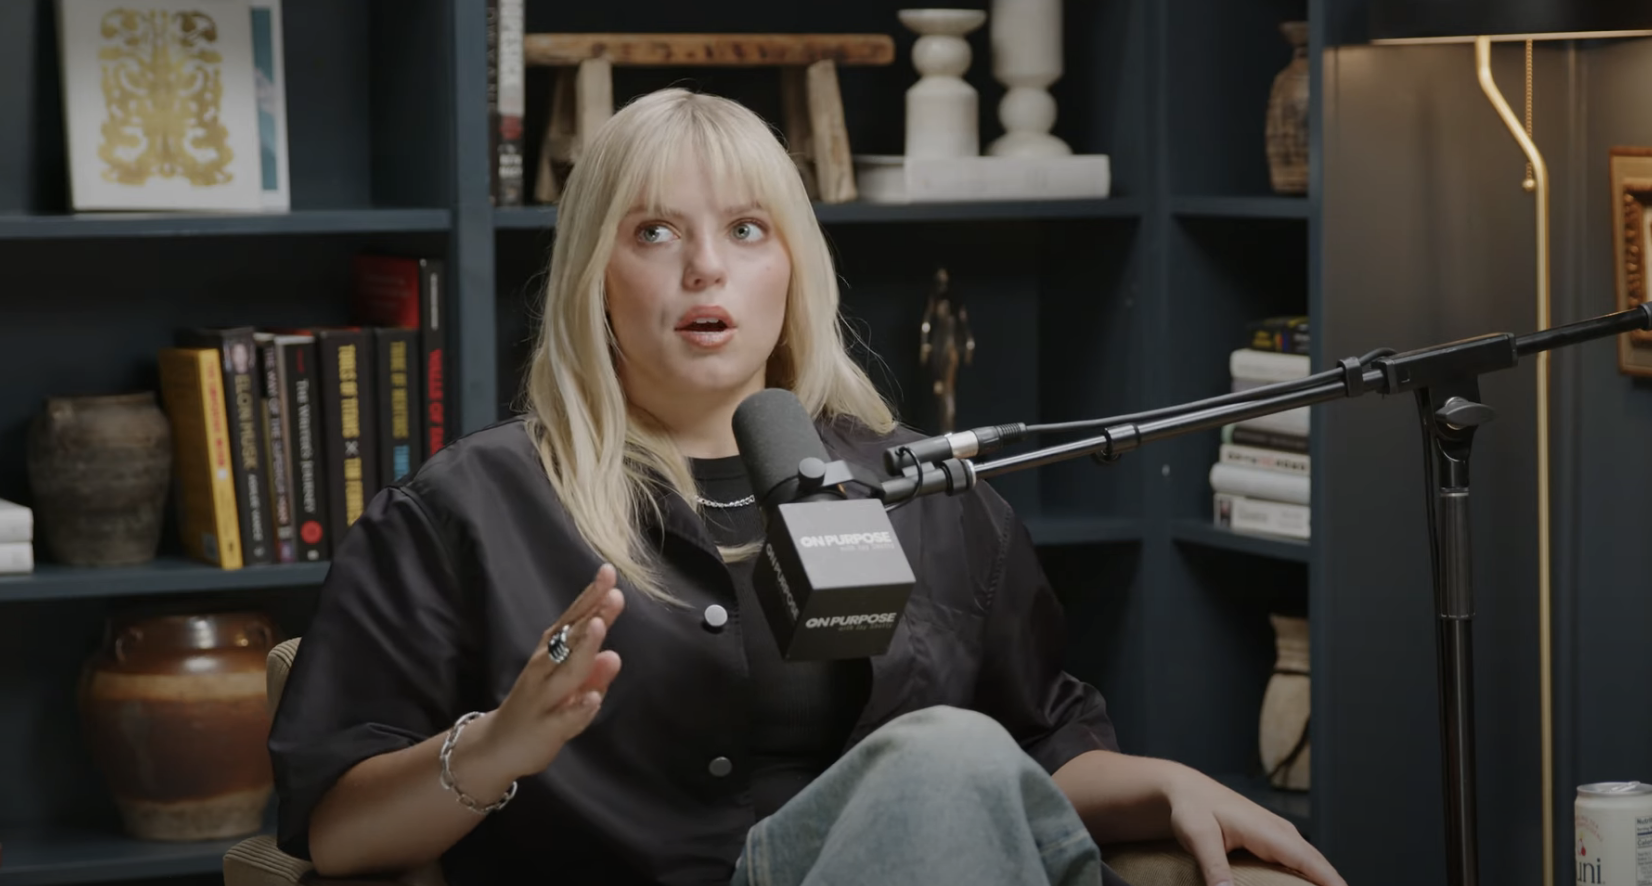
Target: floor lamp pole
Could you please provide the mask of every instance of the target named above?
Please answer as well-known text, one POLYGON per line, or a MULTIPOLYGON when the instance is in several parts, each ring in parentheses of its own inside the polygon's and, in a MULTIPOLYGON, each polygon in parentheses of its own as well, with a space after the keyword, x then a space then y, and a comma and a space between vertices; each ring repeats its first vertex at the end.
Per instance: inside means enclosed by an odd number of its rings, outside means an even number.
MULTIPOLYGON (((1553 886, 1554 864, 1551 650, 1550 485, 1549 474, 1549 352, 1537 353, 1536 374, 1536 401, 1538 492, 1540 708, 1541 736, 1543 885, 1553 886)), ((1549 179, 1543 157, 1498 89, 1491 70, 1490 39, 1482 35, 1474 40, 1479 84, 1531 164, 1535 188, 1537 329, 1550 329, 1549 179)))

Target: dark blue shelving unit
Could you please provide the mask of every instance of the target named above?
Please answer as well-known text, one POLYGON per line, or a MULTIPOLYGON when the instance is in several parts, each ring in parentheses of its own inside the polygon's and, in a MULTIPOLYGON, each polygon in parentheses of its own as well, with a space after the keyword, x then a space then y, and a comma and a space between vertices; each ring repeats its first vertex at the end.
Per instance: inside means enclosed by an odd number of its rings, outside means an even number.
POLYGON ((1238 219, 1293 219, 1306 220, 1309 216, 1309 201, 1303 197, 1277 196, 1177 196, 1170 199, 1171 212, 1176 216, 1187 218, 1200 217, 1238 219))
POLYGON ((236 591, 311 586, 319 584, 326 576, 329 563, 315 563, 245 567, 234 570, 225 570, 179 557, 161 557, 151 563, 135 567, 76 568, 47 563, 39 564, 32 575, 0 576, 0 603, 167 594, 206 591, 236 591))
POLYGON ((1171 528, 1171 535, 1177 542, 1280 560, 1302 563, 1308 563, 1311 547, 1307 541, 1287 538, 1242 534, 1201 520, 1183 519, 1175 522, 1171 528))
POLYGON ((0 886, 66 886, 70 884, 118 882, 208 874, 223 870, 223 856, 238 840, 170 843, 137 840, 109 831, 64 828, 39 831, 0 831, 0 886))
POLYGON ((358 233, 447 232, 451 225, 452 212, 444 208, 402 209, 306 210, 264 213, 89 213, 0 215, 0 240, 28 240, 74 238, 100 238, 213 237, 358 233))

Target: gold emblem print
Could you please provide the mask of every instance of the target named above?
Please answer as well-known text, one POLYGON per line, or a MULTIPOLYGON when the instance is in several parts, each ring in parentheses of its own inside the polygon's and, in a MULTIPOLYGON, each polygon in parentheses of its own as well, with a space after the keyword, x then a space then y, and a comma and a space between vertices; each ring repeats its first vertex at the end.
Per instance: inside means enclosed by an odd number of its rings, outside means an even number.
POLYGON ((101 21, 102 88, 107 112, 98 154, 107 165, 102 174, 107 181, 140 186, 152 178, 183 178, 197 186, 219 185, 232 180, 228 167, 234 155, 227 143, 228 132, 220 119, 222 56, 214 47, 218 37, 215 21, 205 12, 119 9, 107 13, 101 21))

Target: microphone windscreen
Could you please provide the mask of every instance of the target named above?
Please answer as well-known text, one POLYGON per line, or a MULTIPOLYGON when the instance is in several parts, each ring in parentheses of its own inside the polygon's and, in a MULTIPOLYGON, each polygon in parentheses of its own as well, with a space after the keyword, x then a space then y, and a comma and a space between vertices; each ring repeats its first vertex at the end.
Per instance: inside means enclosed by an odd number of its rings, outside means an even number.
POLYGON ((794 501, 796 497, 798 465, 805 458, 814 457, 828 462, 829 456, 810 416, 796 396, 790 391, 779 388, 768 388, 747 397, 736 409, 732 422, 738 448, 754 492, 763 505, 794 501))

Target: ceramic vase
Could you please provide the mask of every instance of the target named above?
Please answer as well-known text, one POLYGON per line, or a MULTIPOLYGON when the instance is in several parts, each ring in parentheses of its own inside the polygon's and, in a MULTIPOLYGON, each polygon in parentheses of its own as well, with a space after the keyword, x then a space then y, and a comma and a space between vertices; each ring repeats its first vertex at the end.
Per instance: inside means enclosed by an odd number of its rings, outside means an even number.
POLYGON ((999 120, 1007 131, 989 145, 987 153, 994 156, 1036 158, 1071 155, 1071 147, 1050 132, 1057 116, 1057 105, 1047 88, 1059 79, 1063 72, 1061 0, 992 0, 990 29, 993 75, 1007 90, 998 107, 999 120))
POLYGON ((1310 711, 1309 642, 1307 619, 1274 614, 1270 616, 1276 639, 1276 661, 1273 673, 1265 690, 1261 708, 1259 742, 1262 764, 1273 787, 1290 790, 1307 790, 1309 786, 1309 755, 1308 734, 1310 711))
POLYGON ((144 840, 181 841, 237 838, 259 830, 274 784, 267 746, 270 718, 266 707, 265 658, 277 640, 274 622, 259 612, 217 614, 129 616, 110 620, 101 649, 85 664, 79 692, 83 730, 93 758, 111 792, 128 835, 144 840))
POLYGON ((100 567, 143 564, 154 558, 159 543, 173 460, 170 425, 152 391, 122 395, 48 398, 28 429, 27 468, 40 540, 51 559, 67 565, 100 567))
POLYGON ((986 20, 985 11, 965 9, 905 9, 898 12, 900 22, 919 36, 912 49, 912 61, 920 77, 905 95, 905 157, 932 158, 979 156, 978 92, 961 77, 971 65, 972 51, 964 37, 979 28, 986 20))
POLYGON ((1294 48, 1293 60, 1275 77, 1269 100, 1266 123, 1266 148, 1272 188, 1276 193, 1294 195, 1305 194, 1308 188, 1309 142, 1309 65, 1307 55, 1308 23, 1299 21, 1280 24, 1281 31, 1294 48))

